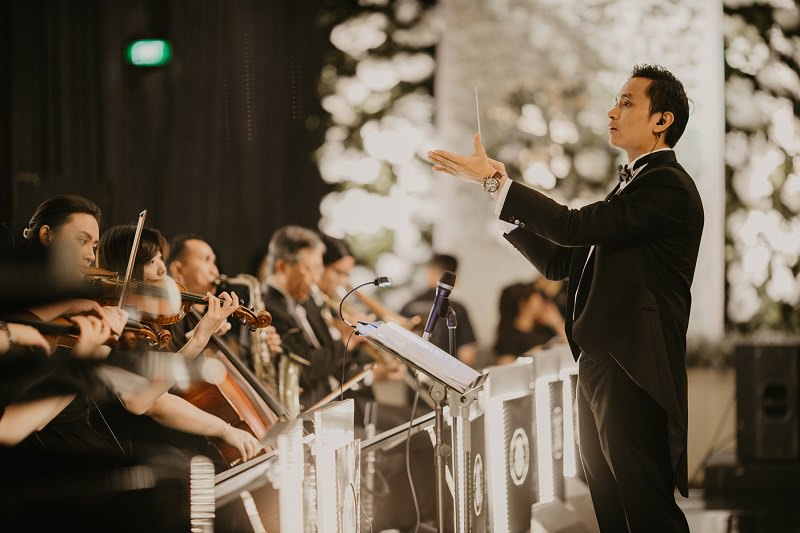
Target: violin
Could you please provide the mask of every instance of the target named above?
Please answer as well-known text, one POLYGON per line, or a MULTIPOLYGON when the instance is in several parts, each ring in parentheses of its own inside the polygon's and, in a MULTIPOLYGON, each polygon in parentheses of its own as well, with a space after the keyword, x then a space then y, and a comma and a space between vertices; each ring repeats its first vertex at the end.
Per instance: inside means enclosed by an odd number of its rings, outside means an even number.
MULTIPOLYGON (((127 287, 126 310, 137 316, 140 322, 161 326, 173 324, 182 320, 194 304, 208 304, 207 299, 203 295, 187 292, 185 288, 171 278, 167 277, 158 282, 131 280, 127 287)), ((90 268, 84 277, 98 289, 98 300, 102 303, 115 304, 124 288, 124 280, 119 277, 119 273, 97 268, 90 268)), ((272 321, 271 314, 265 310, 257 312, 240 304, 232 316, 238 319, 252 330, 269 326, 272 321)))
MULTIPOLYGON (((133 349, 142 340, 151 348, 167 348, 171 343, 172 335, 169 331, 161 329, 157 330, 149 325, 133 320, 128 320, 123 331, 117 340, 112 339, 106 344, 112 347, 128 350, 133 349)), ((44 335, 53 338, 52 343, 57 346, 73 347, 80 336, 80 328, 69 320, 62 318, 58 318, 52 321, 44 321, 34 318, 17 316, 13 317, 4 317, 3 320, 8 322, 31 326, 44 335)))

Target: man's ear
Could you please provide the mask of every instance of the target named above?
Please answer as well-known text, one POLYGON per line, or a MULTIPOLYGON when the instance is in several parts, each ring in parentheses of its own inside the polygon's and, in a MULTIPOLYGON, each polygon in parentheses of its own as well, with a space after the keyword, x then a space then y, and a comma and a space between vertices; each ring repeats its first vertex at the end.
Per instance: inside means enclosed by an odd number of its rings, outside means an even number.
POLYGON ((654 133, 662 133, 674 123, 674 114, 669 111, 665 111, 667 112, 662 112, 660 117, 655 124, 654 129, 654 133))
POLYGON ((182 266, 183 266, 179 260, 176 260, 171 263, 168 266, 169 275, 177 282, 182 282, 182 266))
POLYGON ((49 225, 44 225, 39 229, 38 236, 40 241, 43 245, 48 246, 52 243, 53 237, 53 232, 49 225))

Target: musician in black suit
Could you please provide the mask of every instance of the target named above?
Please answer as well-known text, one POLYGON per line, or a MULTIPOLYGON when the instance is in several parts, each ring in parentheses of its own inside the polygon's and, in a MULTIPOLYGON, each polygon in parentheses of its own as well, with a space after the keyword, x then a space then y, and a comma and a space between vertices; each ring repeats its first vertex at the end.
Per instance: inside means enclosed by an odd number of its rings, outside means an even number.
POLYGON ((271 240, 265 260, 268 270, 264 298, 265 305, 272 315, 272 323, 281 336, 284 348, 306 360, 309 364, 303 368, 300 383, 303 390, 299 400, 306 409, 332 391, 329 377, 341 372, 342 359, 344 355, 344 345, 334 339, 318 312, 306 304, 310 297, 312 287, 318 284, 323 268, 324 245, 316 232, 297 226, 287 226, 276 231, 271 240))
POLYGON ((681 82, 661 66, 635 66, 631 78, 623 85, 609 114, 609 144, 627 153, 628 164, 620 169, 621 180, 605 200, 573 210, 534 190, 507 179, 503 164, 488 158, 476 135, 474 154, 465 157, 442 151, 428 153, 435 169, 476 181, 497 198, 500 218, 518 227, 505 236, 548 279, 570 278, 566 330, 573 353, 579 362, 578 400, 581 455, 600 528, 603 532, 688 531, 686 519, 674 500, 674 487, 687 497, 688 488, 686 455, 688 414, 685 351, 691 299, 690 288, 694 274, 703 225, 703 207, 694 181, 677 162, 672 148, 682 135, 688 120, 688 100, 681 82))

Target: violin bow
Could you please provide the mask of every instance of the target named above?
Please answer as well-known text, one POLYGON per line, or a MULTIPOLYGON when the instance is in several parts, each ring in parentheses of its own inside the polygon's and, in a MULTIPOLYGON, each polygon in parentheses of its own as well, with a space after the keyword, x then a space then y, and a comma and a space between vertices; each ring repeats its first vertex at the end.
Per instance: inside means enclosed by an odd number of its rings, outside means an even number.
POLYGON ((139 216, 136 229, 127 267, 118 305, 121 310, 124 304, 136 257, 139 245, 141 233, 142 233, 147 213, 146 209, 139 214, 139 216))

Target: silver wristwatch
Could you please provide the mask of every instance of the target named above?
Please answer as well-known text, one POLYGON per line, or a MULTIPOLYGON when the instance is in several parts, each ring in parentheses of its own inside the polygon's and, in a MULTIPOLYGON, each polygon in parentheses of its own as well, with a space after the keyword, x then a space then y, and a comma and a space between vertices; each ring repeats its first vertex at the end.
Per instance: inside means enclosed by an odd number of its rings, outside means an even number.
POLYGON ((500 181, 503 176, 502 172, 498 170, 494 174, 483 179, 483 190, 489 193, 494 193, 499 189, 500 185, 500 181))

